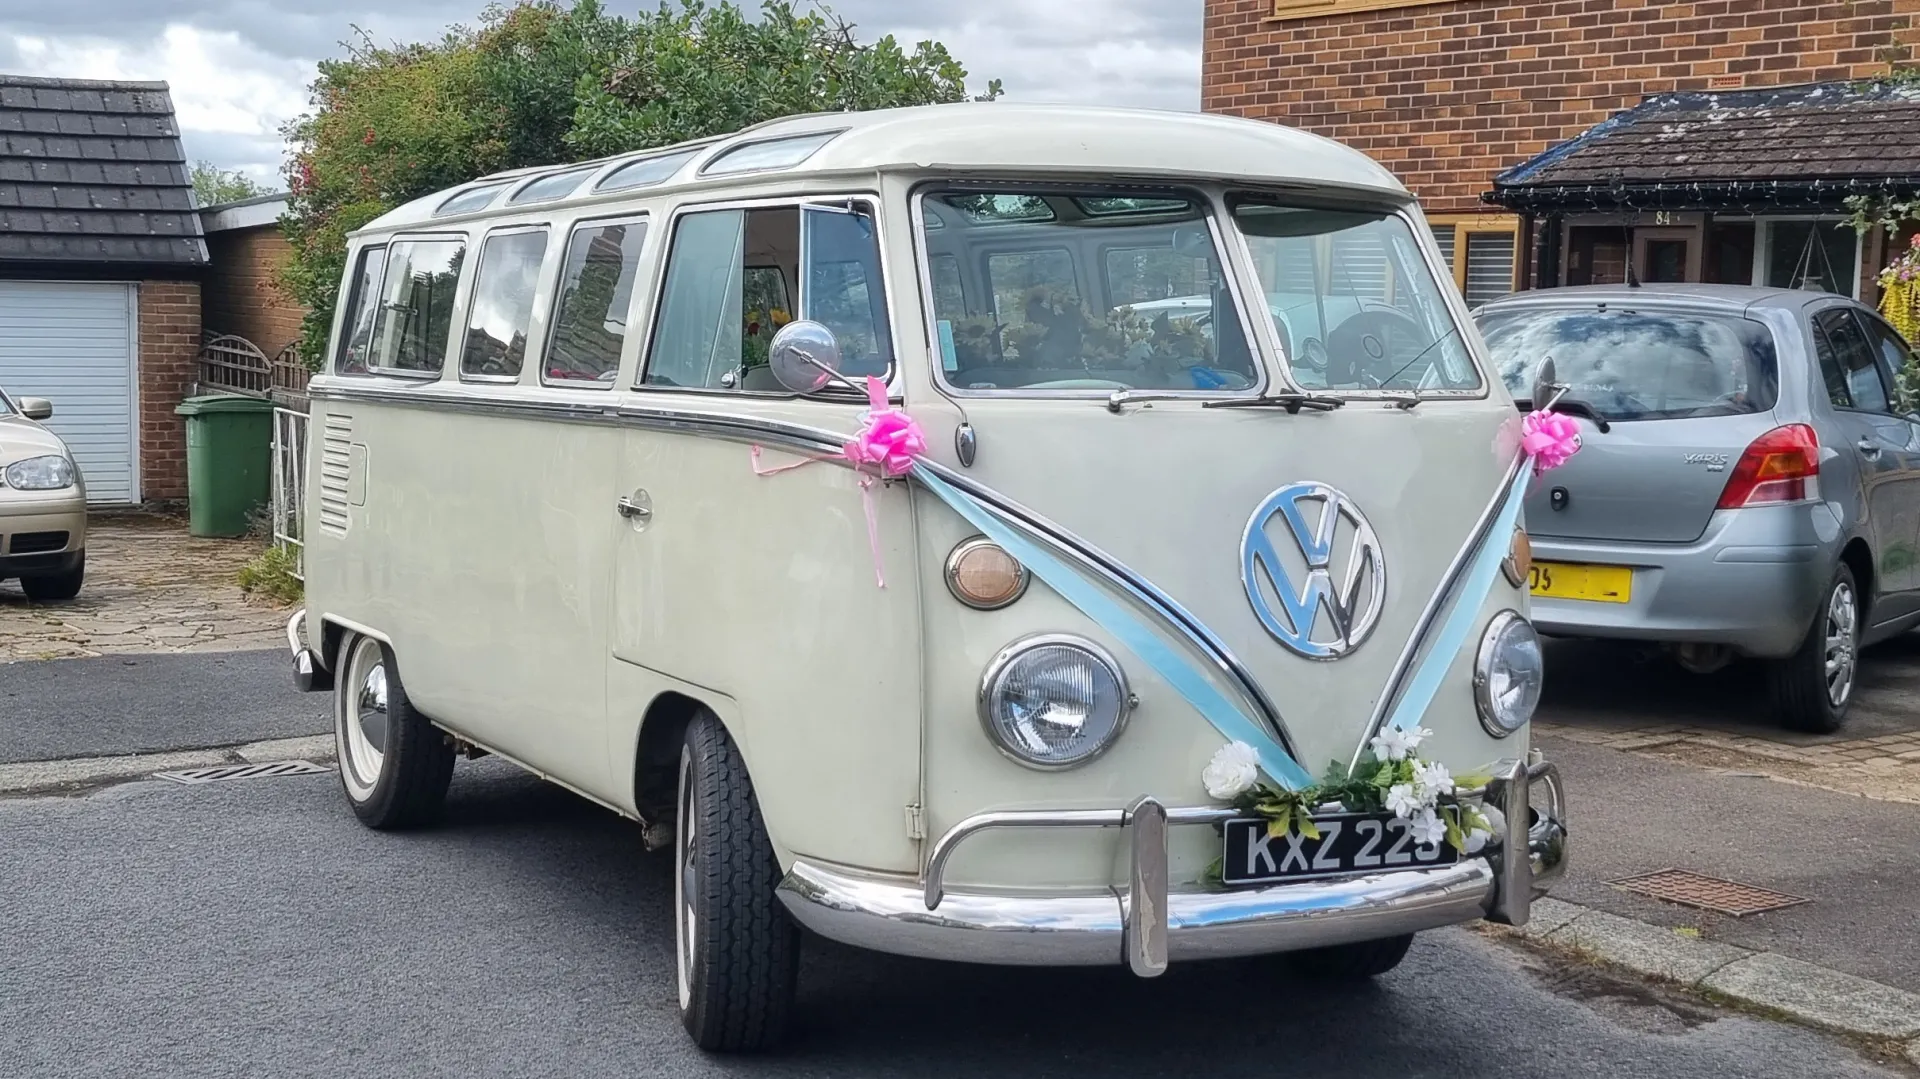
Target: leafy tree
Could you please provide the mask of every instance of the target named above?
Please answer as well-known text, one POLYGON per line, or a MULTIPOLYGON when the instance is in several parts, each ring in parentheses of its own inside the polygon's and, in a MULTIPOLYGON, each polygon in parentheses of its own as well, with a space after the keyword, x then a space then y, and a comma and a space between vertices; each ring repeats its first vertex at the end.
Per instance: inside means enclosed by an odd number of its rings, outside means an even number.
MULTIPOLYGON (((727 132, 794 113, 879 108, 965 100, 967 72, 938 42, 921 42, 908 52, 890 36, 862 45, 850 25, 823 9, 800 15, 788 0, 766 0, 756 18, 729 1, 682 0, 628 17, 608 14, 597 0, 582 0, 567 8, 552 0, 521 0, 512 6, 488 8, 477 27, 453 26, 435 43, 377 45, 364 34, 346 45, 345 56, 323 62, 310 89, 310 111, 288 124, 290 206, 282 225, 295 252, 283 271, 283 286, 310 309, 301 344, 311 364, 321 359, 344 266, 346 234, 402 203, 491 172, 629 152, 727 132)), ((981 99, 1000 95, 994 80, 981 99)))
POLYGON ((267 193, 266 189, 239 171, 224 170, 209 161, 201 160, 194 163, 190 170, 190 181, 199 205, 205 207, 246 199, 267 193))

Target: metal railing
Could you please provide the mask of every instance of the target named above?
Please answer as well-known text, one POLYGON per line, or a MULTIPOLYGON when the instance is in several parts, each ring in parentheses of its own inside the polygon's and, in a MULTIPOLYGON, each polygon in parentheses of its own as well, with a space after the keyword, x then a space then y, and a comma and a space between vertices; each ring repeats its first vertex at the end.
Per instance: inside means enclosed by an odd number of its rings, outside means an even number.
POLYGON ((304 582, 304 545, 303 528, 309 416, 304 407, 297 409, 276 405, 273 413, 271 512, 273 541, 292 552, 294 559, 293 575, 304 582))

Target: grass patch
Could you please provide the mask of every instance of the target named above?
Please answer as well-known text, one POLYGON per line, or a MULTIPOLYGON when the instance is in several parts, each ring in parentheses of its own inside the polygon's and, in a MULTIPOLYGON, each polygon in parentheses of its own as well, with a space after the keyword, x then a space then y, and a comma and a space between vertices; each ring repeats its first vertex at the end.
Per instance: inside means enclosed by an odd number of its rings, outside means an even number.
POLYGON ((287 606, 301 601, 304 593, 303 584, 295 574, 298 555, 293 547, 285 545, 274 545, 267 548, 239 570, 237 580, 240 588, 245 593, 266 598, 281 606, 287 606))

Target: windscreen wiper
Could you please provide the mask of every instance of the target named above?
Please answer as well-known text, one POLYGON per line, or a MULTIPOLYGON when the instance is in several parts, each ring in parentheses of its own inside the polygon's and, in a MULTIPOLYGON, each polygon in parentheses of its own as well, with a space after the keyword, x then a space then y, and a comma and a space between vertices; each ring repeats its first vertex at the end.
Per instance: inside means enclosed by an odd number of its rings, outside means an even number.
POLYGON ((1281 408, 1290 414, 1297 414, 1303 410, 1330 411, 1344 406, 1347 402, 1344 398, 1307 394, 1270 394, 1253 397, 1210 400, 1202 402, 1202 408, 1250 408, 1273 407, 1281 408))
MULTIPOLYGON (((1549 407, 1559 413, 1584 417, 1590 420, 1600 433, 1609 433, 1611 428, 1610 422, 1591 405, 1578 399, 1567 397, 1563 391, 1553 401, 1549 407)), ((1526 398, 1519 398, 1514 402, 1524 413, 1535 410, 1532 401, 1526 398)))

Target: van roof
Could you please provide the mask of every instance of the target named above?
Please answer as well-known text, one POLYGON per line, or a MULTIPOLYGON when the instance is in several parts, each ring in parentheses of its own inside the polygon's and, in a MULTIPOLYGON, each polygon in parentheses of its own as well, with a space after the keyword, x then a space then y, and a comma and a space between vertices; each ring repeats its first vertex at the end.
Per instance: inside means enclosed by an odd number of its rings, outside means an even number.
POLYGON ((583 180, 571 195, 537 204, 544 208, 740 183, 764 175, 854 174, 904 170, 967 173, 1085 174, 1118 180, 1217 180, 1336 187, 1402 201, 1412 197, 1393 175, 1365 155, 1326 138, 1271 123, 1206 114, 1122 108, 971 102, 884 110, 809 114, 763 123, 729 135, 600 159, 502 172, 414 200, 369 223, 362 231, 392 231, 429 223, 535 209, 533 205, 508 206, 509 198, 547 176, 583 170, 583 180), (709 167, 740 147, 821 134, 831 138, 796 163, 762 170, 710 174, 709 167), (622 191, 595 191, 611 173, 633 162, 686 153, 688 157, 661 182, 622 191), (496 187, 491 200, 475 194, 471 208, 449 212, 443 207, 458 194, 496 187))

